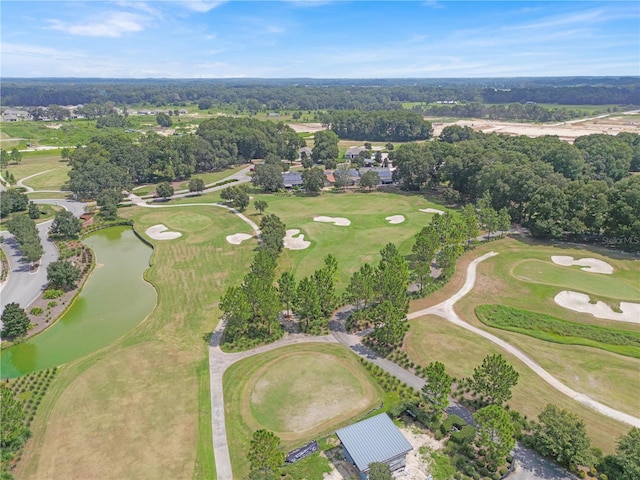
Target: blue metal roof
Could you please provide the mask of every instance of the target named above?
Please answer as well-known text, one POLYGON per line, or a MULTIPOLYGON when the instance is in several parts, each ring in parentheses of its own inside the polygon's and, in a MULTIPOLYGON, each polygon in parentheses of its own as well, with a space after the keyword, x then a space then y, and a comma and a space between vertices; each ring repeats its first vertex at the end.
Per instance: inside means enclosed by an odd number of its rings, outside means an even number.
POLYGON ((371 463, 378 462, 384 462, 408 452, 413 448, 385 412, 383 413, 336 431, 337 435, 360 471, 367 471, 371 463))

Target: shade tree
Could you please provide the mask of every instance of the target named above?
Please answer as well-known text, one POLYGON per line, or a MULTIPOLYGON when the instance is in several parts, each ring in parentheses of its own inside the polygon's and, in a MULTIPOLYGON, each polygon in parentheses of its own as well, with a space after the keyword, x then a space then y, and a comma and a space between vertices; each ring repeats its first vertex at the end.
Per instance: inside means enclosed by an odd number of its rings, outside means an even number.
POLYGON ((517 384, 519 376, 518 372, 511 366, 501 354, 493 354, 484 358, 482 364, 475 368, 471 381, 472 387, 476 394, 486 399, 488 404, 496 404, 500 405, 511 398, 511 389, 517 384))
POLYGON ((18 303, 14 302, 7 304, 4 308, 1 316, 2 324, 2 329, 1 336, 4 338, 9 338, 14 339, 24 337, 29 329, 30 323, 28 316, 18 303))

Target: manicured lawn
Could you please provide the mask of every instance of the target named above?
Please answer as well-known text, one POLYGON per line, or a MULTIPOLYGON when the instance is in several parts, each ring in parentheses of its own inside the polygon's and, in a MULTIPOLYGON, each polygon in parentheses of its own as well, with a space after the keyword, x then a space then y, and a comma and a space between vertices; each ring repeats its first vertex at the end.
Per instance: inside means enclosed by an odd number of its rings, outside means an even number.
MULTIPOLYGON (((622 275, 615 271, 610 275, 589 272, 580 270, 580 267, 568 267, 552 264, 550 257, 548 260, 528 259, 516 264, 513 268, 513 276, 522 281, 560 287, 569 290, 583 292, 591 295, 629 301, 636 301, 640 296, 640 289, 637 274, 634 279, 632 275, 622 275)), ((581 256, 588 256, 583 253, 581 256)))
MULTIPOLYGON (((234 174, 243 169, 249 166, 248 164, 242 164, 240 165, 236 165, 226 169, 214 172, 203 173, 199 174, 194 174, 191 178, 200 178, 204 181, 205 185, 213 184, 229 176, 234 174)), ((189 181, 184 181, 180 186, 181 189, 188 189, 189 181)))
POLYGON ((86 144, 91 136, 100 134, 100 130, 95 128, 95 120, 83 120, 40 122, 42 121, 3 122, 2 128, 5 133, 15 138, 23 138, 19 148, 24 148, 27 142, 38 145, 55 146, 74 146, 80 144, 86 144), (61 128, 50 128, 57 125, 61 125, 61 128))
POLYGON ((370 409, 380 405, 384 395, 373 379, 359 363, 356 356, 343 346, 322 344, 303 344, 282 348, 242 360, 225 371, 224 381, 226 424, 234 477, 245 478, 248 473, 246 454, 252 432, 260 428, 272 429, 281 437, 285 450, 297 447, 358 419, 370 409))
POLYGON ((43 414, 38 414, 33 425, 34 439, 29 442, 19 466, 17 478, 216 478, 212 449, 208 357, 205 335, 212 331, 219 318, 217 304, 225 286, 240 281, 251 262, 255 241, 232 247, 224 237, 242 230, 247 225, 236 217, 220 209, 198 208, 147 209, 132 207, 119 212, 134 219, 136 230, 143 235, 147 227, 161 223, 184 234, 179 239, 156 243, 151 267, 144 275, 158 291, 158 304, 150 316, 131 332, 105 349, 64 367, 52 385, 59 394, 46 396, 41 406, 43 414), (66 452, 62 462, 60 452, 66 452))
MULTIPOLYGON (((614 274, 609 276, 628 286, 640 270, 640 261, 601 249, 581 248, 512 239, 504 239, 480 247, 462 257, 458 264, 457 271, 449 285, 429 298, 412 303, 412 310, 417 310, 444 300, 460 288, 464 280, 466 267, 471 260, 489 251, 500 252, 496 256, 479 264, 475 289, 456 304, 456 310, 461 317, 473 325, 482 328, 515 345, 570 387, 603 403, 637 416, 640 390, 637 380, 640 360, 584 346, 562 345, 536 339, 529 336, 488 327, 477 319, 474 311, 477 306, 488 303, 499 304, 551 315, 566 321, 637 332, 637 326, 623 322, 608 321, 565 309, 555 304, 553 298, 563 287, 522 281, 513 274, 513 266, 530 259, 550 262, 550 255, 569 255, 575 258, 593 257, 606 261, 614 267, 614 274)), ((412 321, 406 344, 406 351, 413 360, 423 365, 435 360, 442 361, 453 376, 469 376, 486 355, 493 353, 505 353, 497 346, 436 317, 431 316, 412 321)), ((554 403, 577 413, 585 420, 593 443, 608 452, 614 451, 616 438, 630 427, 604 417, 584 407, 553 389, 517 360, 509 358, 521 375, 513 399, 508 403, 517 410, 533 418, 548 403, 554 403)), ((597 275, 577 270, 573 273, 589 276, 597 275)), ((598 275, 598 280, 607 275, 598 275)))
POLYGON ((69 180, 68 175, 69 167, 67 161, 62 161, 58 151, 54 152, 48 151, 46 155, 34 155, 42 152, 23 153, 22 161, 18 164, 10 163, 6 170, 13 174, 16 181, 41 172, 47 172, 26 181, 25 185, 29 186, 37 190, 43 189, 50 190, 61 190, 64 183, 69 180))

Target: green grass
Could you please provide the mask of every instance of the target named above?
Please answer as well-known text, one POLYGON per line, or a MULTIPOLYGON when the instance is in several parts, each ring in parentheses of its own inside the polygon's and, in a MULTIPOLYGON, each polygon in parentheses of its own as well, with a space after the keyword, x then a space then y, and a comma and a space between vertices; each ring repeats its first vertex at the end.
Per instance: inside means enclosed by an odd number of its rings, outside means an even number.
POLYGON ((58 395, 45 398, 46 408, 34 424, 34 440, 29 443, 21 461, 19 478, 162 478, 215 478, 215 472, 210 424, 208 352, 204 336, 213 329, 219 317, 217 303, 225 287, 239 282, 250 264, 255 244, 232 246, 225 241, 226 236, 245 228, 245 223, 221 210, 206 207, 198 208, 148 209, 133 207, 119 211, 134 220, 136 230, 142 235, 149 226, 162 223, 172 230, 187 226, 181 238, 174 241, 156 242, 151 267, 144 275, 158 292, 158 303, 151 315, 130 333, 109 347, 65 367, 56 380, 58 395), (64 462, 60 463, 57 452, 69 449, 64 462), (200 217, 201 225, 191 220, 200 217))
POLYGON ((600 297, 630 301, 636 301, 640 296, 640 290, 637 276, 629 275, 624 276, 616 274, 607 275, 583 271, 576 267, 567 267, 553 264, 550 259, 525 259, 516 264, 513 269, 513 274, 516 278, 527 282, 538 283, 549 286, 555 286, 574 291, 578 291, 600 297))
MULTIPOLYGON (((194 174, 191 178, 200 178, 204 181, 205 185, 213 184, 230 176, 249 166, 250 165, 244 164, 240 165, 235 165, 220 171, 211 172, 198 174, 194 174)), ((188 189, 189 181, 186 181, 180 184, 180 189, 188 189)))
POLYGON ((101 131, 95 128, 95 121, 89 120, 71 120, 73 121, 49 122, 36 122, 32 121, 12 122, 4 122, 2 126, 3 132, 7 134, 11 137, 25 139, 20 141, 19 148, 25 148, 27 142, 37 145, 58 146, 74 146, 80 144, 86 144, 92 135, 97 135, 101 131), (50 128, 51 125, 57 125, 59 124, 63 125, 58 129, 50 128))
POLYGON ((324 396, 322 392, 313 398, 313 414, 318 415, 320 422, 301 431, 275 432, 281 437, 283 448, 287 451, 328 433, 359 418, 373 407, 380 405, 384 394, 351 351, 340 345, 320 344, 301 344, 281 348, 242 360, 233 365, 224 373, 224 385, 226 426, 234 477, 243 479, 248 473, 246 455, 251 435, 255 429, 269 427, 259 422, 273 423, 268 417, 269 412, 276 416, 285 414, 294 419, 309 412, 309 404, 295 402, 293 398, 287 399, 286 391, 298 396, 296 385, 288 384, 287 375, 293 375, 300 382, 320 385, 331 384, 323 374, 328 368, 340 372, 330 365, 340 364, 350 375, 339 374, 349 384, 353 384, 352 375, 363 390, 366 400, 362 405, 349 407, 332 412, 328 409, 337 398, 324 396), (256 384, 269 386, 274 390, 280 388, 284 391, 263 397, 264 408, 257 416, 250 404, 252 399, 256 399, 256 384), (279 363, 282 358, 294 361, 297 357, 305 366, 307 375, 298 375, 287 362, 279 363), (308 363, 314 355, 326 360, 329 367, 320 362, 308 363), (278 403, 283 401, 288 409, 278 403))
POLYGON ((542 340, 563 344, 589 346, 640 359, 640 334, 633 332, 565 321, 546 314, 495 304, 493 305, 480 305, 476 307, 475 312, 479 319, 488 326, 529 335, 542 340))
POLYGON ((59 153, 52 153, 50 150, 46 155, 42 155, 41 152, 33 152, 40 155, 35 155, 24 153, 22 160, 19 164, 11 164, 6 168, 15 177, 16 181, 41 172, 47 172, 26 181, 25 185, 29 186, 37 190, 43 189, 50 190, 62 190, 63 184, 69 180, 68 175, 69 168, 68 163, 61 160, 59 153))

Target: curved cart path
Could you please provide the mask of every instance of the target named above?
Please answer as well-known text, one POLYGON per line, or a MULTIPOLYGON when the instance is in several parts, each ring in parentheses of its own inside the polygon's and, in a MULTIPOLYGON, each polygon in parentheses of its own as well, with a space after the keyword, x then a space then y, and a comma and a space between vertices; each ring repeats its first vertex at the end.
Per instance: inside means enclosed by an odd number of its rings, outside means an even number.
POLYGON ((616 420, 640 428, 640 418, 625 413, 607 406, 582 393, 575 391, 558 380, 545 370, 536 362, 519 349, 492 334, 465 322, 457 315, 453 307, 455 303, 468 293, 472 289, 475 282, 477 264, 498 254, 495 252, 490 252, 471 262, 467 269, 467 275, 465 283, 461 289, 451 297, 440 304, 408 314, 408 318, 413 319, 430 314, 437 315, 459 326, 475 333, 495 343, 519 359, 539 376, 557 390, 591 409, 616 420))
POLYGON ((339 343, 332 335, 320 336, 311 336, 304 334, 288 334, 279 341, 250 350, 233 353, 224 353, 220 348, 220 342, 224 328, 224 323, 221 319, 212 337, 209 352, 210 380, 212 423, 213 445, 217 480, 233 480, 232 470, 227 438, 225 418, 225 409, 223 391, 223 376, 225 371, 236 362, 242 359, 288 345, 307 343, 339 343))

